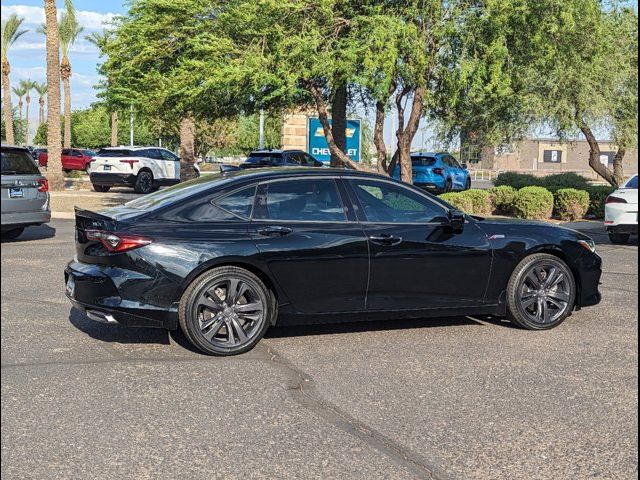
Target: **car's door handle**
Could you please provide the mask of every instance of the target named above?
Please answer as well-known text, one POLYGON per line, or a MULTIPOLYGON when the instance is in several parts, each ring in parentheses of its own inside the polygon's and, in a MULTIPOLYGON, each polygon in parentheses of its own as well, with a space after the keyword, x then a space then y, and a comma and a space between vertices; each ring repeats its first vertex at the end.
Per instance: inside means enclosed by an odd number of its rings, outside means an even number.
POLYGON ((258 233, 263 236, 271 237, 284 236, 288 235, 294 231, 291 228, 279 226, 269 226, 258 229, 258 233))
POLYGON ((386 246, 394 246, 399 245, 403 241, 402 237, 386 234, 382 234, 384 235, 379 235, 369 236, 369 240, 373 243, 386 246))

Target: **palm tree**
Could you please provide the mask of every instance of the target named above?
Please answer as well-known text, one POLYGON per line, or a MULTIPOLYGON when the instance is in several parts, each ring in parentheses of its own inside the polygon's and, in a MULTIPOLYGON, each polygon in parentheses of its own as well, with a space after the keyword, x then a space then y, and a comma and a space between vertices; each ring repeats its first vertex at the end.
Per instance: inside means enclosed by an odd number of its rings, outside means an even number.
POLYGON ((12 88, 13 93, 18 97, 19 120, 22 121, 23 117, 23 104, 24 106, 23 98, 26 94, 26 90, 23 86, 19 84, 18 86, 12 88))
POLYGON ((29 146, 29 110, 31 99, 30 94, 31 90, 35 87, 37 83, 29 79, 20 80, 19 85, 25 92, 25 96, 26 110, 25 117, 26 121, 25 126, 25 146, 29 146))
POLYGON ((46 82, 40 83, 35 82, 34 88, 39 96, 39 107, 38 126, 40 126, 45 120, 44 105, 45 107, 45 97, 47 93, 47 86, 46 82))
MULTIPOLYGON (((78 36, 84 29, 77 21, 75 14, 65 11, 62 15, 58 23, 59 41, 62 56, 60 66, 60 74, 63 86, 64 96, 64 148, 71 148, 71 101, 70 78, 72 74, 72 70, 68 55, 69 49, 75 42, 78 36)), ((48 24, 44 24, 38 30, 40 33, 47 34, 48 24)))
POLYGON ((10 72, 10 66, 7 55, 10 48, 18 39, 29 30, 20 28, 25 18, 19 18, 16 14, 11 14, 7 20, 1 23, 0 44, 1 42, 1 82, 3 94, 4 111, 4 115, 6 134, 6 140, 8 144, 14 144, 13 117, 13 112, 11 100, 11 92, 9 76, 10 72))
MULTIPOLYGON (((105 49, 106 44, 108 40, 108 32, 104 31, 106 32, 101 33, 97 32, 93 32, 89 35, 86 35, 84 38, 88 41, 96 46, 100 51, 100 56, 102 56, 105 49)), ((111 146, 118 146, 118 112, 115 110, 111 112, 111 146)))

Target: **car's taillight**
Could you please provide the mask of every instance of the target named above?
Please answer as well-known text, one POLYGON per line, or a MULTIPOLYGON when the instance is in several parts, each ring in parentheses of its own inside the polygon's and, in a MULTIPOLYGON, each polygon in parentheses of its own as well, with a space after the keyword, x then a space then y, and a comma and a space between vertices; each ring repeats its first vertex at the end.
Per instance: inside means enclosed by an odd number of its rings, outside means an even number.
POLYGON ((133 169, 133 165, 134 163, 138 163, 138 160, 128 159, 126 160, 120 160, 120 163, 125 163, 129 164, 132 169, 133 169))
POLYGON ((432 169, 432 172, 437 175, 443 175, 444 171, 442 168, 437 167, 432 169))
POLYGON ((37 181, 39 185, 38 190, 38 192, 43 192, 41 193, 48 192, 49 189, 48 184, 48 180, 45 178, 41 179, 38 179, 37 181))
POLYGON ((109 252, 118 253, 141 247, 149 244, 153 241, 146 237, 133 234, 117 232, 111 232, 99 230, 88 230, 85 232, 87 239, 95 241, 100 241, 109 252))
POLYGON ((611 204, 615 203, 624 204, 629 203, 625 199, 617 197, 610 195, 612 196, 608 196, 605 201, 605 204, 611 204))

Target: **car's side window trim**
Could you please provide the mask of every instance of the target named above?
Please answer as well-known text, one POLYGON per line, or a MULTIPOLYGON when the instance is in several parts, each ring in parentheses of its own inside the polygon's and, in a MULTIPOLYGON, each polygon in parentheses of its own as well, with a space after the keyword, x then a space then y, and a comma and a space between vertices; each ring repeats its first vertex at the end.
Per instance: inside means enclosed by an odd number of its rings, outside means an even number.
POLYGON ((301 224, 316 224, 320 223, 337 224, 359 223, 355 220, 348 220, 347 207, 338 183, 339 176, 305 176, 301 177, 290 177, 266 180, 259 183, 254 200, 252 212, 251 222, 272 223, 301 224), (266 194, 266 188, 269 184, 281 182, 290 182, 293 180, 301 181, 324 180, 328 180, 333 182, 337 193, 343 208, 344 220, 332 220, 328 221, 320 220, 291 220, 269 219, 256 219, 253 215, 256 209, 256 204, 259 200, 260 196, 266 194))

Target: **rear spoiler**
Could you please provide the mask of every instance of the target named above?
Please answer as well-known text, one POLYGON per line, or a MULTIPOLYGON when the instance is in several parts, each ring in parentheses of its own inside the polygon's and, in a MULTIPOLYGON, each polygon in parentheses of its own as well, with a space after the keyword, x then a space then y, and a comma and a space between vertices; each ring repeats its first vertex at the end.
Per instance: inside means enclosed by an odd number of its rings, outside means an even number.
POLYGON ((76 227, 83 229, 97 229, 112 228, 116 221, 115 219, 99 213, 77 207, 75 207, 75 213, 76 227))

